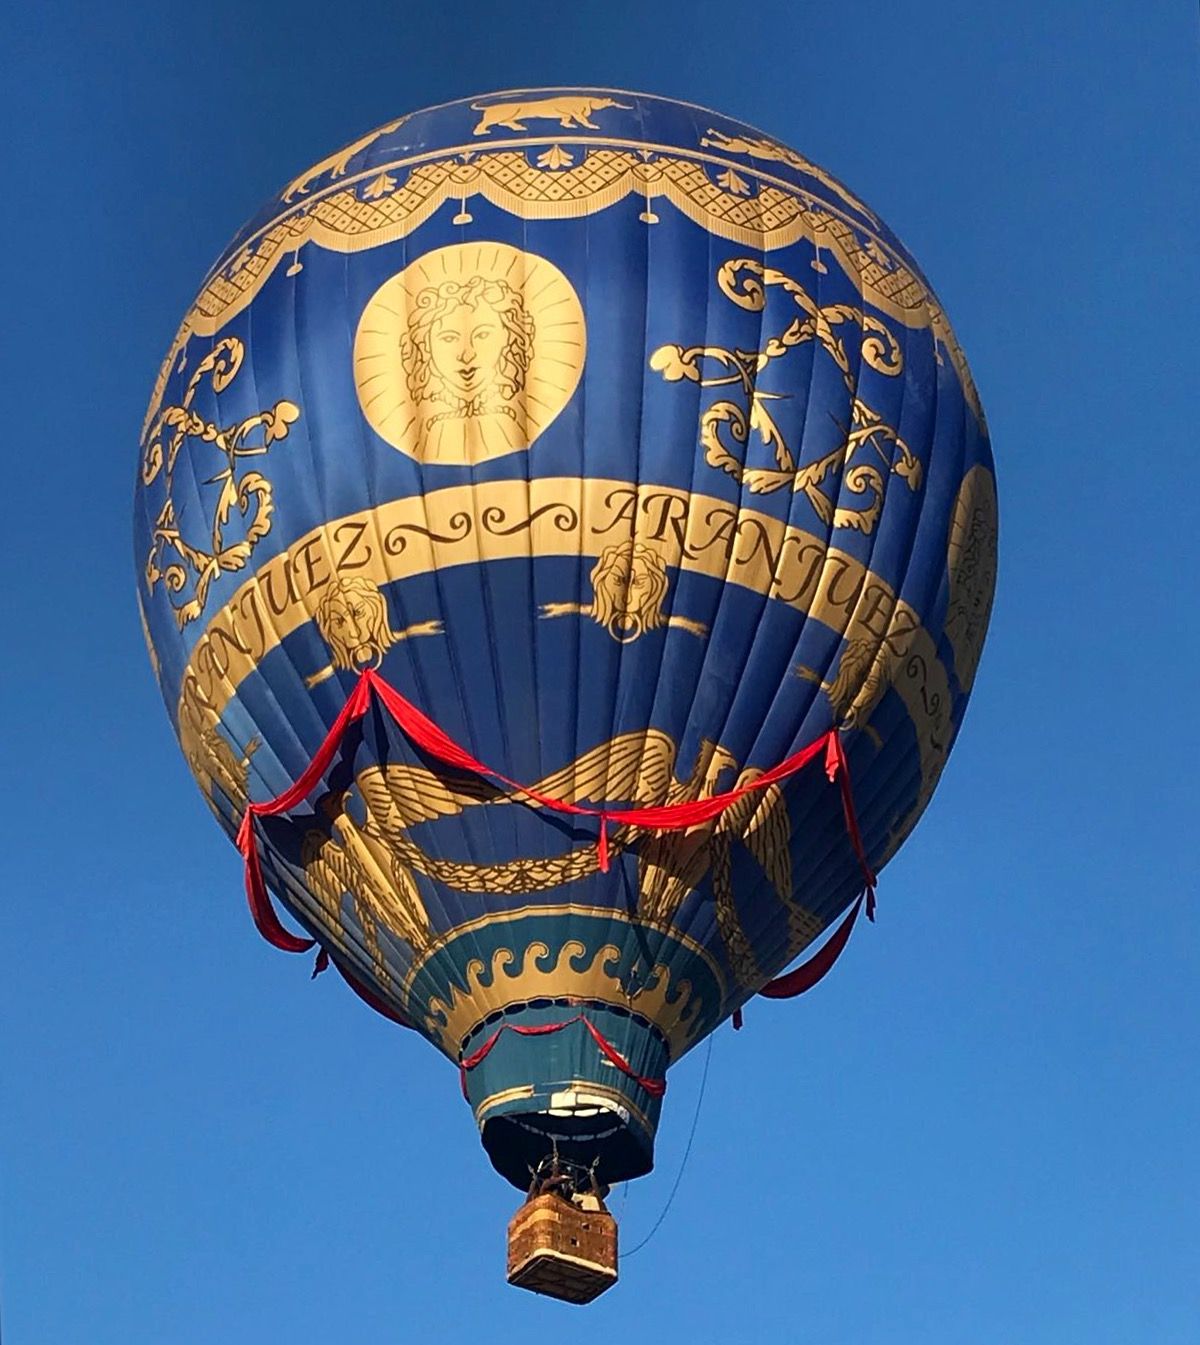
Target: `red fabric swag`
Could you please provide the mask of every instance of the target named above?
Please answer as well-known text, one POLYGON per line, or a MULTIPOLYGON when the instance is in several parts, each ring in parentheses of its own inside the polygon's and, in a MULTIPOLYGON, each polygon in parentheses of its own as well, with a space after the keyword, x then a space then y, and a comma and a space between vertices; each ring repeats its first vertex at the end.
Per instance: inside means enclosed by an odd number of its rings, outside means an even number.
POLYGON ((582 1023, 608 1061, 652 1096, 660 1099, 666 1092, 666 1080, 637 1075, 629 1064, 586 1016, 580 1014, 557 1023, 541 1025, 526 1025, 502 1024, 473 1052, 460 1062, 460 1076, 463 1095, 467 1099, 467 1073, 477 1067, 490 1053, 505 1032, 512 1032, 522 1036, 537 1036, 557 1033, 577 1023, 582 1023))
MULTIPOLYGON (((288 952, 305 952, 316 942, 289 932, 278 919, 266 886, 254 830, 255 817, 280 815, 297 806, 312 792, 333 761, 350 726, 365 715, 374 695, 409 739, 429 755, 451 767, 487 777, 520 793, 533 804, 562 814, 598 818, 597 854, 600 871, 608 872, 610 859, 608 828, 611 823, 656 831, 682 830, 711 822, 740 799, 784 780, 824 752, 826 777, 839 783, 846 829, 862 873, 867 917, 874 920, 876 878, 869 865, 855 811, 847 761, 838 730, 831 730, 744 786, 692 802, 630 808, 595 808, 552 797, 499 773, 469 753, 374 671, 363 670, 352 692, 305 771, 293 785, 269 801, 248 804, 235 840, 244 859, 247 899, 257 930, 274 946, 288 952)), ((840 928, 813 958, 792 972, 767 984, 760 993, 772 998, 789 997, 811 987, 829 970, 848 938, 863 900, 862 896, 840 928)), ((410 1025, 382 1000, 341 972, 358 995, 394 1021, 410 1025)), ((587 1019, 582 1019, 606 1054, 612 1050, 587 1019)), ((616 1066, 627 1069, 613 1050, 610 1057, 616 1066)))

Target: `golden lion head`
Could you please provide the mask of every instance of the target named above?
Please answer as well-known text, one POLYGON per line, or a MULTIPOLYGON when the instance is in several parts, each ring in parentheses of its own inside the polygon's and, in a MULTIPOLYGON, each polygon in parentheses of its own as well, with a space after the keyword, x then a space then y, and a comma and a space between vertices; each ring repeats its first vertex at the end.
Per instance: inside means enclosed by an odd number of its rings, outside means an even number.
POLYGON ((594 591, 591 614, 617 640, 628 643, 666 623, 662 608, 668 585, 666 566, 661 556, 647 545, 636 543, 611 545, 602 552, 590 575, 594 591))
POLYGON ((323 595, 315 615, 318 628, 329 649, 334 667, 354 671, 379 664, 385 651, 398 639, 390 627, 385 599, 378 585, 362 576, 333 580, 323 595))

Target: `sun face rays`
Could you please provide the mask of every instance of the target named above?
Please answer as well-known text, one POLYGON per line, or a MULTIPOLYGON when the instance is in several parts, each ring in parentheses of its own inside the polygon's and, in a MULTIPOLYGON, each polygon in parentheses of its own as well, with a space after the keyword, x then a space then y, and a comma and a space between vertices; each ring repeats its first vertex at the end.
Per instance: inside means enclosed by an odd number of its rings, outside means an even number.
POLYGON ((581 376, 586 350, 585 322, 577 294, 563 273, 548 260, 497 242, 455 244, 430 252, 384 282, 368 302, 358 325, 353 354, 355 383, 364 416, 382 438, 421 463, 466 466, 530 447, 567 404, 581 376))

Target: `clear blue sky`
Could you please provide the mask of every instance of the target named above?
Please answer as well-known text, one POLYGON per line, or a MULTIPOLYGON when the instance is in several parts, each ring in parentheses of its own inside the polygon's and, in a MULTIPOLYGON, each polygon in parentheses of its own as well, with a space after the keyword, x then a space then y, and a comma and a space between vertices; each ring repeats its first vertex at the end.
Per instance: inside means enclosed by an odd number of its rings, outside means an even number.
MULTIPOLYGON (((5 841, 0 919, 0 1283, 5 1345, 260 1345, 264 1341, 524 1341, 574 1327, 585 1338, 885 1345, 1168 1345, 1200 1339, 1200 1120, 1196 820, 1198 302, 1200 298, 1200 27, 1195 0, 1068 0, 604 4, 148 3, 11 5, 0 36, 4 350, 3 711, 5 841), (751 1005, 744 1033, 718 1032, 694 1146, 678 1197, 657 1238, 623 1265, 623 1285, 584 1313, 503 1286, 503 1230, 516 1194, 490 1171, 446 1061, 256 938, 245 910, 236 854, 219 834, 180 760, 145 659, 134 605, 129 520, 137 435, 156 367, 205 269, 245 216, 305 165, 398 112, 491 88, 589 82, 658 92, 717 107, 770 131, 837 173, 891 223, 935 283, 970 357, 989 415, 1000 478, 1002 567, 993 627, 964 731, 930 813, 882 878, 879 924, 860 929, 832 978, 801 1002, 751 1005)), ((701 1078, 703 1050, 673 1073, 656 1174, 615 1198, 628 1246, 654 1223, 677 1171, 701 1078)))

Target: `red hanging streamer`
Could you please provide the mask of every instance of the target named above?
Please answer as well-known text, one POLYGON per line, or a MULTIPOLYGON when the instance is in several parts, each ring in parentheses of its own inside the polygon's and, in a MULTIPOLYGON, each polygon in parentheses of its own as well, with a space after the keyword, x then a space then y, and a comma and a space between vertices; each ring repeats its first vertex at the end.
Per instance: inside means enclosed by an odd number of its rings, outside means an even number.
POLYGON ((334 964, 345 982, 356 995, 379 1014, 400 1026, 412 1029, 414 1025, 406 1016, 359 982, 347 971, 335 962, 334 964))
MULTIPOLYGON (((868 861, 856 815, 844 746, 835 728, 743 786, 696 801, 620 809, 590 807, 551 797, 508 777, 475 758, 372 669, 361 672, 354 689, 305 771, 292 786, 270 801, 248 804, 237 834, 237 845, 244 858, 247 899, 257 929, 274 946, 288 952, 305 952, 314 946, 314 941, 291 933, 281 923, 269 898, 254 832, 254 817, 279 815, 295 807, 311 793, 334 759, 350 726, 365 715, 374 695, 409 739, 426 753, 452 767, 489 778, 515 791, 531 802, 554 812, 598 819, 597 856, 600 871, 607 873, 610 865, 609 824, 655 831, 683 830, 711 822, 744 797, 787 779, 824 751, 826 777, 839 784, 846 829, 863 875, 867 917, 874 920, 876 879, 868 861)), ((760 993, 774 999, 801 993, 823 977, 846 943, 863 898, 820 952, 796 970, 767 984, 760 993)), ((410 1025, 379 998, 341 972, 361 998, 393 1020, 410 1025)), ((586 1020, 582 1018, 605 1053, 612 1049, 586 1020)), ((637 1080, 653 1092, 657 1081, 637 1080)), ((613 1063, 628 1071, 614 1051, 613 1063)), ((323 968, 320 957, 314 975, 323 968)))
POLYGON ((460 1078, 463 1095, 467 1099, 467 1074, 485 1060, 505 1032, 512 1032, 522 1036, 535 1036, 555 1034, 577 1023, 582 1023, 604 1056, 618 1069, 638 1084, 653 1097, 661 1098, 666 1092, 666 1080, 638 1075, 629 1064, 586 1016, 581 1014, 557 1023, 540 1025, 518 1025, 506 1023, 500 1025, 481 1046, 460 1061, 460 1078))
POLYGON ((246 892, 252 916, 261 935, 274 946, 284 951, 302 953, 313 947, 315 941, 292 934, 281 923, 270 900, 263 875, 253 827, 254 817, 278 815, 295 807, 307 797, 333 761, 349 726, 365 714, 370 700, 370 688, 365 678, 361 678, 304 772, 291 787, 269 801, 249 804, 243 816, 236 839, 236 844, 244 859, 246 892))
POLYGON ((817 984, 830 970, 847 943, 863 902, 861 895, 835 932, 815 955, 788 973, 769 982, 759 990, 762 997, 778 999, 795 997, 807 991, 817 984))
POLYGON ((864 879, 864 891, 835 932, 816 954, 790 972, 769 982, 758 993, 766 998, 792 998, 808 991, 828 973, 845 947, 865 899, 866 912, 869 920, 874 922, 876 878, 867 858, 855 810, 847 761, 840 736, 836 732, 827 734, 825 768, 828 779, 839 784, 846 828, 864 879))
POLYGON ((840 735, 835 732, 829 735, 826 757, 826 773, 832 783, 836 778, 839 784, 846 828, 863 876, 868 921, 874 921, 876 904, 875 891, 877 880, 867 857, 855 809, 848 765, 840 735))

